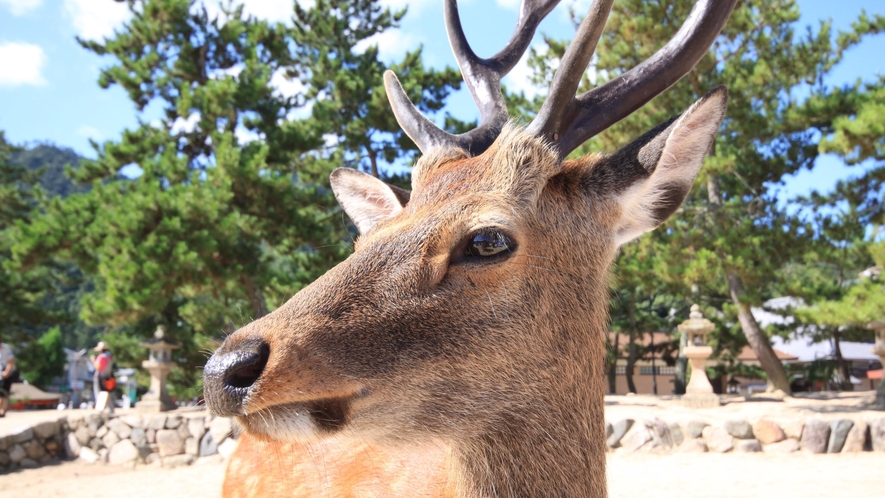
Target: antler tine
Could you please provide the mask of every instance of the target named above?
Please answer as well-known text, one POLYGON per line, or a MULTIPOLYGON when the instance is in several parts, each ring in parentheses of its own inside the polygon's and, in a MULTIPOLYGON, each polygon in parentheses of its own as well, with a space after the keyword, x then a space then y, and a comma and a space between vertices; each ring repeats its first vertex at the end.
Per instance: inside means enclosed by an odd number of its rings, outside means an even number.
POLYGON ((567 120, 560 123, 556 130, 550 130, 542 124, 537 127, 532 123, 533 128, 542 128, 558 147, 562 158, 584 142, 627 116, 675 83, 689 72, 708 50, 720 32, 738 0, 698 0, 688 17, 675 36, 652 56, 632 69, 605 84, 575 98, 574 110, 567 120), (558 133, 560 137, 554 137, 553 133, 558 133))
POLYGON ((474 155, 483 152, 495 140, 509 117, 500 83, 501 78, 513 68, 527 48, 539 23, 561 0, 523 0, 516 29, 505 47, 489 59, 480 59, 469 46, 458 15, 457 0, 446 0, 444 5, 447 30, 451 46, 468 89, 480 112, 480 124, 474 129, 460 135, 452 135, 438 128, 418 111, 406 95, 400 83, 392 72, 385 73, 385 87, 396 118, 402 128, 423 152, 446 145, 459 147, 474 155))
POLYGON ((559 138, 559 133, 563 120, 568 121, 568 110, 574 108, 575 93, 594 53, 612 7, 613 0, 594 0, 587 15, 581 23, 575 37, 569 45, 556 72, 547 97, 535 118, 527 129, 529 133, 551 138, 556 143, 559 138))

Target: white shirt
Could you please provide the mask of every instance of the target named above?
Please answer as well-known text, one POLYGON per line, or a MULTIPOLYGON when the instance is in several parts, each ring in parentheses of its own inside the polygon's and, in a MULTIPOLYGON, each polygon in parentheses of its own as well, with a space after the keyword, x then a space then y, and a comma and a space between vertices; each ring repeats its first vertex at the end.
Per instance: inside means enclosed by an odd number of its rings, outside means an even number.
POLYGON ((8 362, 14 358, 11 348, 5 343, 0 344, 0 374, 5 369, 8 362))

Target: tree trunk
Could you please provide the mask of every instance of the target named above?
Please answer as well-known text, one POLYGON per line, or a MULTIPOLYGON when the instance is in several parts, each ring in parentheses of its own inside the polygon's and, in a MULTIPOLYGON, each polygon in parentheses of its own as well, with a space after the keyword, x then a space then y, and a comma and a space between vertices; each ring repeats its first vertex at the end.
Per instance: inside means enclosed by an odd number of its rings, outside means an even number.
POLYGON ((743 284, 739 275, 728 273, 727 278, 732 301, 738 311, 738 318, 744 333, 752 350, 753 350, 768 378, 768 391, 782 390, 786 394, 791 394, 789 381, 782 363, 778 360, 768 339, 753 316, 749 305, 740 301, 743 293, 743 284))
POLYGON ((629 392, 636 393, 636 388, 633 380, 633 376, 637 354, 636 353, 636 346, 635 342, 636 336, 635 303, 635 295, 631 292, 630 298, 628 304, 628 309, 630 324, 628 354, 627 363, 625 371, 625 374, 629 392))
POLYGON ((687 358, 684 354, 684 349, 687 345, 687 334, 683 333, 680 333, 679 350, 676 365, 676 372, 674 382, 674 394, 684 395, 687 382, 687 358))
POLYGON ((244 276, 242 279, 246 292, 252 306, 253 315, 252 320, 256 320, 268 314, 266 303, 261 289, 257 287, 249 276, 244 276))
POLYGON ((840 334, 838 330, 833 333, 834 347, 834 353, 841 379, 840 385, 840 389, 844 391, 852 391, 853 387, 848 367, 842 355, 840 342, 841 340, 840 334))
POLYGON ((614 337, 614 343, 613 347, 614 359, 609 367, 609 373, 608 377, 610 394, 616 394, 616 386, 617 364, 619 357, 619 334, 615 332, 614 337))
POLYGON ((373 149, 367 146, 368 156, 370 160, 371 174, 376 178, 380 178, 377 163, 377 152, 373 149))
POLYGON ((885 378, 880 379, 876 390, 876 404, 879 409, 885 410, 885 378))

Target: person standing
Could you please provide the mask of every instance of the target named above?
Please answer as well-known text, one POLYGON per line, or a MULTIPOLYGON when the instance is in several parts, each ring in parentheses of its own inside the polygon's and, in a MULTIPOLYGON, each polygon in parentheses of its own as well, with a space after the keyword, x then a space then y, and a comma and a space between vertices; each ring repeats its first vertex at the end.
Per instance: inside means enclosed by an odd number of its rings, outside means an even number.
POLYGON ((97 356, 89 356, 94 369, 93 387, 96 403, 96 408, 105 408, 99 405, 99 401, 101 392, 106 392, 106 406, 112 414, 114 411, 114 407, 113 390, 115 386, 115 379, 113 379, 113 357, 106 344, 101 340, 93 350, 99 353, 97 356))
POLYGON ((12 383, 16 381, 18 376, 18 371, 16 367, 15 359, 11 349, 8 345, 2 342, 2 338, 0 338, 0 391, 0 417, 4 417, 8 407, 12 383))

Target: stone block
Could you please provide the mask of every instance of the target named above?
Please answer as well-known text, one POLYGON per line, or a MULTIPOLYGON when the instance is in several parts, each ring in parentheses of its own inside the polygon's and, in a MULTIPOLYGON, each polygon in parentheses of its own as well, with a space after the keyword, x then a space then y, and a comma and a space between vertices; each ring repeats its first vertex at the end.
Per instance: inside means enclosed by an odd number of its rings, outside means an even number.
POLYGON ((777 423, 771 420, 763 418, 755 423, 752 428, 756 439, 763 445, 776 443, 785 440, 786 436, 783 430, 777 423))
POLYGON ((210 424, 209 432, 211 433, 214 441, 219 445, 223 443, 226 438, 231 434, 232 428, 232 424, 231 419, 222 417, 216 417, 210 424))
POLYGON ((148 465, 156 464, 160 464, 162 460, 159 454, 155 452, 153 452, 148 454, 148 455, 145 459, 145 463, 148 465))
POLYGON ((20 444, 33 439, 34 433, 32 427, 21 427, 14 429, 9 438, 9 444, 20 444))
POLYGON ((830 425, 825 421, 817 419, 812 419, 806 422, 802 434, 801 443, 802 447, 813 453, 817 454, 826 452, 830 434, 830 425))
POLYGON ((212 438, 211 433, 205 433, 200 442, 199 456, 204 457, 212 455, 218 452, 217 446, 212 438))
POLYGON ((182 419, 180 415, 172 415, 167 417, 165 424, 165 429, 177 429, 182 423, 182 419))
POLYGON ((161 430, 165 429, 165 427, 167 416, 165 415, 154 415, 150 418, 150 422, 148 424, 148 429, 151 429, 155 431, 161 430))
POLYGON ((50 439, 43 444, 47 454, 51 457, 57 457, 61 455, 62 449, 62 445, 58 443, 55 439, 50 439))
POLYGON ((82 447, 78 458, 85 461, 88 463, 96 463, 99 459, 99 454, 92 449, 88 447, 82 447))
POLYGON ((685 433, 687 438, 691 439, 698 438, 702 437, 702 432, 704 428, 710 426, 705 422, 697 420, 693 420, 685 423, 685 433))
POLYGON ((846 437, 845 443, 842 449, 842 453, 849 453, 864 452, 868 438, 868 425, 862 421, 856 421, 853 426, 849 431, 846 437))
POLYGON ((102 464, 107 464, 108 462, 110 450, 106 448, 103 448, 98 451, 99 459, 100 460, 102 464))
POLYGON ((102 439, 110 431, 109 427, 106 425, 102 425, 102 426, 98 428, 95 434, 95 438, 102 439))
POLYGON ((114 431, 109 430, 102 439, 103 447, 110 448, 120 441, 122 439, 114 431))
POLYGON ((21 468, 26 469, 34 469, 39 467, 40 465, 38 461, 34 459, 28 458, 24 458, 20 463, 21 468))
POLYGON ((137 461, 140 455, 137 447, 128 439, 123 439, 112 446, 109 453, 108 462, 111 465, 121 465, 137 461))
POLYGON ((607 440, 612 434, 613 432, 613 427, 611 423, 607 422, 605 424, 605 436, 607 440))
POLYGON ((133 429, 144 429, 144 422, 143 418, 139 415, 125 415, 121 417, 120 416, 120 420, 129 426, 133 429))
POLYGON ((130 433, 129 439, 137 446, 144 446, 148 444, 145 430, 141 428, 133 428, 130 433))
MULTIPOLYGON (((203 418, 192 418, 188 420, 187 427, 191 437, 195 438, 196 440, 200 440, 206 432, 205 422, 203 418)), ((608 428, 611 424, 606 424, 608 428)))
POLYGON ((651 440, 653 440, 649 430, 643 425, 635 425, 620 441, 620 445, 626 452, 634 452, 638 450, 651 440))
POLYGON ((790 453, 798 451, 800 446, 798 440, 790 438, 779 442, 770 444, 763 446, 763 451, 767 453, 790 453))
POLYGON ((180 437, 184 440, 188 439, 188 438, 192 437, 187 424, 186 421, 183 421, 176 430, 179 432, 180 437))
POLYGON ((792 419, 787 421, 782 424, 782 428, 786 437, 798 440, 800 440, 804 427, 804 421, 800 419, 792 419))
POLYGON ((218 447, 218 452, 226 461, 230 456, 235 450, 237 446, 237 441, 231 438, 228 438, 222 443, 218 447))
POLYGON ((177 455, 165 457, 162 458, 162 466, 165 468, 173 468, 185 466, 188 466, 194 463, 195 458, 192 455, 183 454, 177 455))
POLYGON ((116 418, 109 421, 107 425, 111 431, 112 431, 117 435, 120 440, 129 439, 132 431, 132 427, 131 427, 122 420, 118 418, 116 418))
POLYGON ((711 452, 724 453, 732 450, 734 446, 734 439, 724 427, 715 426, 709 426, 703 429, 702 434, 704 440, 708 448, 711 452))
POLYGON ((152 429, 148 429, 145 433, 148 444, 155 444, 156 442, 156 431, 152 429))
POLYGON ((29 458, 36 460, 38 460, 47 453, 42 443, 35 439, 24 445, 24 447, 29 458))
POLYGON ((751 426, 746 420, 729 420, 725 422, 725 429, 730 435, 738 439, 753 439, 753 431, 751 426))
POLYGON ((171 430, 165 429, 157 432, 157 443, 160 456, 163 457, 178 455, 184 453, 184 442, 181 438, 177 430, 171 430))
POLYGON ((721 404, 719 396, 713 393, 688 393, 682 396, 681 401, 682 405, 691 409, 697 409, 716 408, 720 406, 721 404))
POLYGON ((60 425, 58 421, 45 421, 40 423, 39 423, 33 427, 34 434, 39 438, 44 440, 51 438, 59 434, 60 425))
POLYGON ((68 458, 75 458, 79 456, 81 446, 78 439, 74 433, 69 433, 65 439, 65 451, 68 458))
POLYGON ((873 451, 885 452, 885 418, 878 418, 871 421, 870 425, 870 438, 873 451))
POLYGON ((9 441, 8 437, 4 436, 0 436, 0 451, 5 451, 8 449, 9 445, 9 441))
POLYGON ((750 453, 761 452, 762 448, 758 440, 754 439, 738 439, 735 441, 734 452, 745 452, 750 453))
POLYGON ((12 463, 19 463, 27 457, 27 453, 23 447, 19 444, 15 444, 9 449, 8 454, 9 458, 12 463))
POLYGON ((11 462, 9 455, 6 451, 0 451, 0 467, 4 467, 8 466, 11 462))
POLYGON ((89 442, 88 446, 96 452, 103 447, 103 445, 101 439, 96 438, 92 438, 89 442))
POLYGON ((680 425, 676 423, 670 423, 668 426, 673 442, 674 446, 678 446, 682 445, 685 439, 682 429, 680 425))
POLYGON ((199 450, 200 442, 197 438, 190 437, 185 440, 185 454, 191 455, 197 457, 199 456, 199 450))
POLYGON ((833 420, 830 424, 830 433, 826 453, 838 453, 842 450, 849 432, 854 424, 851 420, 843 419, 833 420))
POLYGON ((617 422, 613 425, 613 433, 607 440, 608 447, 613 448, 618 447, 620 441, 627 433, 634 424, 636 422, 632 419, 624 419, 617 422))
POLYGON ((88 444, 91 437, 89 433, 88 428, 84 425, 76 430, 74 434, 78 442, 82 446, 88 444))
POLYGON ((648 429, 653 441, 653 446, 667 449, 671 448, 675 445, 668 425, 657 417, 644 420, 644 426, 648 429))

